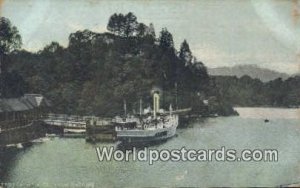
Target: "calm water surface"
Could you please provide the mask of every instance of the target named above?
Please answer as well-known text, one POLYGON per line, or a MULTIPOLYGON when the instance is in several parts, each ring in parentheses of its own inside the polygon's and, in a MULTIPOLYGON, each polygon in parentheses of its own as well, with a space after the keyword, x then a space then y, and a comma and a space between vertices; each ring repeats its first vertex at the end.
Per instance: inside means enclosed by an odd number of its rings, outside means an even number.
POLYGON ((37 184, 42 187, 51 187, 57 185, 64 185, 72 183, 85 183, 103 187, 162 186, 276 186, 289 183, 300 182, 300 109, 245 108, 236 108, 241 115, 237 117, 222 117, 205 119, 192 123, 186 128, 177 130, 177 136, 165 143, 151 148, 166 149, 179 149, 184 146, 191 149, 218 149, 222 147, 239 150, 246 149, 263 149, 270 148, 279 150, 279 162, 273 162, 160 162, 156 162, 150 167, 147 162, 118 162, 114 161, 106 162, 98 162, 95 146, 116 146, 112 143, 100 143, 95 145, 86 143, 84 139, 76 139, 56 138, 41 144, 36 144, 26 149, 12 155, 7 154, 2 162, 6 172, 1 178, 1 182, 8 182, 37 184), (270 119, 270 123, 263 123, 266 118, 270 119))

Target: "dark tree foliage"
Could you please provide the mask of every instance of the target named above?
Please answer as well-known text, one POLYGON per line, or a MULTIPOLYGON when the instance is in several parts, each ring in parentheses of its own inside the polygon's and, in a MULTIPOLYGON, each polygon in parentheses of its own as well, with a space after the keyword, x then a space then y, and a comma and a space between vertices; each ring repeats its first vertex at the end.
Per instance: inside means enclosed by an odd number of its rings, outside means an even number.
POLYGON ((141 23, 139 23, 137 29, 137 37, 141 37, 139 38, 146 36, 149 29, 145 24, 141 23))
POLYGON ((135 35, 136 30, 138 25, 137 18, 133 13, 129 12, 128 14, 124 16, 125 18, 124 31, 124 35, 127 37, 135 35))
POLYGON ((258 79, 254 79, 249 76, 245 75, 244 77, 238 78, 234 76, 215 76, 216 83, 216 87, 220 88, 220 93, 225 100, 234 105, 239 106, 263 106, 286 107, 292 107, 300 105, 300 76, 295 76, 290 78, 284 81, 280 78, 265 83, 258 79))
POLYGON ((129 13, 125 15, 121 14, 113 14, 110 18, 107 27, 108 30, 117 35, 120 36, 126 37, 133 36, 136 34, 139 24, 138 24, 136 16, 133 13, 129 12, 129 13))
POLYGON ((51 54, 55 53, 59 51, 62 51, 63 49, 63 47, 58 44, 60 43, 56 42, 53 42, 49 45, 45 46, 45 48, 41 51, 40 52, 40 53, 51 54))
MULTIPOLYGON (((294 77, 284 81, 279 79, 267 83, 245 76, 241 78, 231 77, 210 77, 204 64, 194 58, 187 42, 183 41, 178 57, 175 53, 172 34, 164 28, 161 33, 159 39, 155 38, 155 31, 152 23, 149 27, 142 23, 138 23, 138 27, 130 34, 125 34, 124 26, 117 26, 124 24, 124 20, 120 24, 115 21, 125 19, 124 15, 113 14, 108 24, 112 33, 95 33, 88 30, 80 31, 70 34, 68 47, 64 48, 54 41, 36 54, 24 51, 17 51, 13 53, 8 53, 10 61, 7 74, 0 74, 0 80, 3 85, 2 90, 3 96, 12 97, 21 95, 25 92, 30 93, 41 93, 51 100, 56 113, 63 113, 89 115, 112 116, 122 113, 123 100, 127 99, 128 109, 138 110, 139 99, 143 99, 144 108, 152 104, 150 92, 153 86, 161 87, 163 91, 163 102, 164 108, 168 108, 169 104, 178 102, 178 108, 192 107, 194 113, 205 115, 215 114, 224 115, 230 115, 234 113, 231 104, 243 106, 259 106, 263 105, 278 106, 285 106, 300 105, 300 81, 299 77, 294 77), (209 101, 208 105, 202 101, 209 101), (159 41, 158 45, 155 41, 159 41)), ((129 16, 134 19, 126 23, 135 22, 136 18, 129 16)))
POLYGON ((141 41, 142 41, 143 45, 143 46, 148 45, 153 45, 157 39, 156 40, 155 30, 153 25, 151 22, 149 26, 144 25, 146 24, 140 23, 139 24, 137 30, 137 39, 141 41))
POLYGON ((168 28, 163 28, 160 33, 159 42, 159 46, 164 50, 174 50, 174 43, 172 34, 166 29, 168 28))
POLYGON ((165 27, 160 33, 160 37, 156 39, 153 24, 147 26, 142 23, 138 23, 136 18, 131 12, 126 15, 118 14, 111 15, 107 29, 113 33, 95 33, 88 30, 80 31, 70 34, 68 47, 64 48, 56 42, 51 43, 37 53, 32 53, 25 51, 14 51, 21 46, 21 38, 17 31, 6 18, 1 18, 0 33, 1 62, 7 62, 7 71, 0 73, 1 97, 18 97, 25 93, 41 93, 51 100, 56 113, 111 116, 122 113, 123 100, 127 99, 128 109, 138 109, 138 99, 143 99, 144 107, 151 105, 150 89, 154 86, 163 88, 163 102, 164 108, 168 108, 169 104, 178 101, 178 108, 192 107, 194 113, 205 115, 217 114, 222 115, 230 115, 235 113, 230 105, 245 106, 278 106, 291 107, 300 105, 300 76, 295 76, 286 80, 278 79, 265 83, 247 76, 241 78, 226 76, 209 76, 204 64, 193 56, 187 42, 183 40, 178 56, 175 53, 173 37, 165 27), (208 105, 202 101, 209 101, 208 105), (174 99, 177 93, 178 100, 174 99))
POLYGON ((189 45, 186 40, 184 40, 181 45, 179 55, 180 60, 184 62, 186 64, 184 65, 188 65, 192 64, 193 56, 191 51, 189 45))
POLYGON ((1 89, 1 97, 6 98, 12 98, 19 97, 23 95, 26 89, 26 84, 24 80, 17 72, 13 71, 14 72, 2 72, 0 75, 0 85, 2 86, 1 89))
POLYGON ((8 64, 10 61, 10 59, 8 55, 14 51, 20 48, 22 43, 21 38, 18 31, 16 27, 11 24, 10 20, 4 17, 0 17, 0 97, 13 97, 22 95, 24 91, 25 87, 24 81, 17 72, 8 72, 7 69, 8 64))
POLYGON ((123 14, 115 14, 117 13, 113 14, 110 18, 107 26, 107 30, 115 34, 120 36, 122 32, 122 27, 123 27, 122 23, 124 22, 124 18, 123 14))
POLYGON ((6 62, 5 61, 7 55, 13 51, 20 48, 22 43, 21 38, 18 31, 16 27, 11 24, 10 20, 4 17, 0 17, 0 72, 3 71, 5 71, 5 66, 6 62))
POLYGON ((37 53, 21 51, 10 55, 12 63, 9 68, 18 72, 24 79, 27 84, 25 90, 29 93, 41 93, 52 101, 54 112, 75 114, 111 116, 122 113, 123 100, 127 99, 128 109, 138 109, 139 99, 143 99, 144 108, 152 104, 150 91, 154 86, 161 87, 164 91, 162 105, 167 109, 170 103, 175 104, 175 94, 178 94, 178 108, 193 107, 195 112, 203 114, 217 113, 227 115, 231 113, 232 108, 228 105, 223 105, 217 89, 212 89, 210 80, 207 74, 205 66, 201 62, 194 60, 187 66, 175 53, 173 38, 167 29, 163 29, 159 39, 155 38, 153 23, 148 26, 137 22, 135 17, 131 12, 126 15, 114 14, 109 20, 108 29, 112 33, 95 33, 88 30, 80 31, 70 34, 68 47, 63 49, 57 42, 53 42, 37 53), (206 107, 202 100, 213 97, 213 107, 206 107), (159 40, 159 44, 154 42, 159 40))
POLYGON ((10 53, 11 52, 15 50, 20 48, 22 43, 21 41, 21 37, 16 27, 11 24, 10 20, 4 17, 0 17, 0 53, 1 55, 10 53))

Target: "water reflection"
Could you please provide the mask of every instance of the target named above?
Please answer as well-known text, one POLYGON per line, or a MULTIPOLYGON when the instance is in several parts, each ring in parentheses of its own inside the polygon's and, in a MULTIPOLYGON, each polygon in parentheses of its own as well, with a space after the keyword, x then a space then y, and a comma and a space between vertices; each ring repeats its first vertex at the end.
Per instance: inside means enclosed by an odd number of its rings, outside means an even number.
POLYGON ((12 150, 1 151, 0 154, 0 182, 4 182, 7 179, 9 179, 8 174, 9 176, 9 170, 14 168, 14 167, 17 163, 17 155, 22 152, 24 152, 23 150, 17 149, 10 149, 12 150))

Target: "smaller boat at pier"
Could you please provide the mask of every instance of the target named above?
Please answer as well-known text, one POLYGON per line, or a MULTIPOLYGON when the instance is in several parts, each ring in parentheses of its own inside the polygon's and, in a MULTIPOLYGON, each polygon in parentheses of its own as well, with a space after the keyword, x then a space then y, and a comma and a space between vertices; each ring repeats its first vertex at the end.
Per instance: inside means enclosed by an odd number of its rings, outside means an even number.
POLYGON ((75 137, 77 138, 80 137, 85 137, 86 129, 70 129, 64 128, 63 136, 66 137, 73 137, 71 138, 75 137))

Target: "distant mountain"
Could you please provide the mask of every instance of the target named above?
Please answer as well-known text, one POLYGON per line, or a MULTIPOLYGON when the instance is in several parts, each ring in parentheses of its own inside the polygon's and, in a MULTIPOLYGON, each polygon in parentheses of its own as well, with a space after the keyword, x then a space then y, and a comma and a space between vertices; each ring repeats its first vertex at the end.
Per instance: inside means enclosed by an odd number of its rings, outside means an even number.
POLYGON ((280 77, 284 80, 291 76, 285 73, 282 73, 264 68, 259 67, 259 66, 251 64, 246 64, 248 65, 238 65, 231 67, 222 67, 212 68, 208 68, 208 73, 211 75, 215 75, 232 76, 243 77, 241 76, 247 75, 253 78, 257 78, 264 82, 270 81, 280 77))

